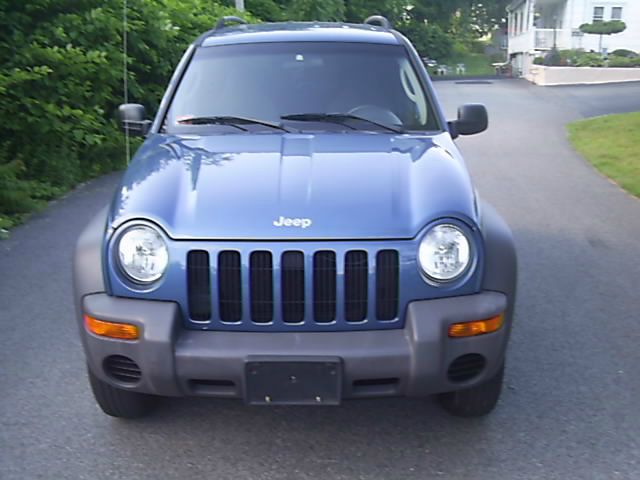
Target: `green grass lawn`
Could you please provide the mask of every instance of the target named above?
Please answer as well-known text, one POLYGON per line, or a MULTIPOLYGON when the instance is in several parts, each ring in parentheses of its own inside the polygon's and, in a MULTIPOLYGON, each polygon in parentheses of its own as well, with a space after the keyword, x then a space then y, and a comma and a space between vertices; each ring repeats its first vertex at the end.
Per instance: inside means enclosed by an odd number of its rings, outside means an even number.
POLYGON ((495 69, 491 64, 491 60, 484 54, 469 53, 450 60, 447 64, 455 68, 457 64, 461 63, 465 64, 466 71, 466 75, 491 75, 495 73, 495 69))
POLYGON ((601 172, 610 178, 633 195, 640 197, 640 112, 612 115, 577 121, 568 125, 569 139, 575 149, 601 172))
MULTIPOLYGON (((461 63, 465 65, 466 71, 465 76, 474 76, 491 75, 495 74, 495 69, 491 64, 491 59, 484 54, 472 53, 469 53, 457 56, 440 63, 447 65, 451 70, 449 75, 455 75, 455 69, 457 65, 461 63)), ((433 76, 435 75, 436 67, 428 67, 429 73, 433 76)))

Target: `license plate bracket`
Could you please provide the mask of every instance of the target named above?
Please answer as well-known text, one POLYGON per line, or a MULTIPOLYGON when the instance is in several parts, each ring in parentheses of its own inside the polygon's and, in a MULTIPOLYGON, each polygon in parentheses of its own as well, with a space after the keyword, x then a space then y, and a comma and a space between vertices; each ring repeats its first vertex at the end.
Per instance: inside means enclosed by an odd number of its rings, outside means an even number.
POLYGON ((342 360, 338 357, 278 357, 249 357, 245 365, 246 403, 253 405, 336 405, 340 404, 342 396, 342 360))

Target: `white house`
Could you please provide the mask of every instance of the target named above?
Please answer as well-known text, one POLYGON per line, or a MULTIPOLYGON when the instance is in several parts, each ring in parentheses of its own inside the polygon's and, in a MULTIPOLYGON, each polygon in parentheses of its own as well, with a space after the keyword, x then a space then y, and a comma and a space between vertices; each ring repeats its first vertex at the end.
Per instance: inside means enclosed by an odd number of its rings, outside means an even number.
POLYGON ((572 49, 599 50, 599 36, 584 34, 578 29, 581 24, 600 21, 623 20, 628 28, 622 33, 603 37, 603 50, 610 51, 622 48, 640 52, 640 0, 513 0, 507 8, 508 28, 508 52, 513 68, 514 74, 527 75, 534 57, 543 55, 555 45, 559 49, 572 49))

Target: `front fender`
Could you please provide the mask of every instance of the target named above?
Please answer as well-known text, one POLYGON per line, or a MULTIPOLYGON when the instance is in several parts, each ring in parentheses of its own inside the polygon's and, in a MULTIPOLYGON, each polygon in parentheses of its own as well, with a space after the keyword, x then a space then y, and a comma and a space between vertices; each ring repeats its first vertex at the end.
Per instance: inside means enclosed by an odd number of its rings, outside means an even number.
POLYGON ((517 259, 515 243, 510 228, 492 206, 483 200, 480 204, 481 229, 484 243, 485 259, 485 267, 482 282, 482 290, 501 292, 506 294, 508 302, 505 320, 510 327, 515 304, 517 285, 517 259))
POLYGON ((105 206, 90 222, 82 232, 76 244, 73 259, 73 286, 74 302, 80 327, 83 328, 82 309, 82 300, 86 295, 107 292, 103 267, 103 244, 105 236, 109 206, 105 206))

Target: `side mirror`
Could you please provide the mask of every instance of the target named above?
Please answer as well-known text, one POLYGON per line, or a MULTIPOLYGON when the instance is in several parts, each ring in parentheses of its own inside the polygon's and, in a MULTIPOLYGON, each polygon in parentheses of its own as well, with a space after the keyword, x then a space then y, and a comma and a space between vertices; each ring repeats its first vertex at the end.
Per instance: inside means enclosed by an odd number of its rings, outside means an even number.
POLYGON ((146 136, 151 126, 152 122, 145 119, 145 109, 142 104, 121 104, 118 109, 118 117, 122 131, 132 136, 146 136))
POLYGON ((455 138, 460 135, 472 135, 482 132, 488 128, 488 115, 485 106, 481 104, 466 104, 458 108, 458 116, 457 120, 449 123, 450 131, 453 138, 455 138))

